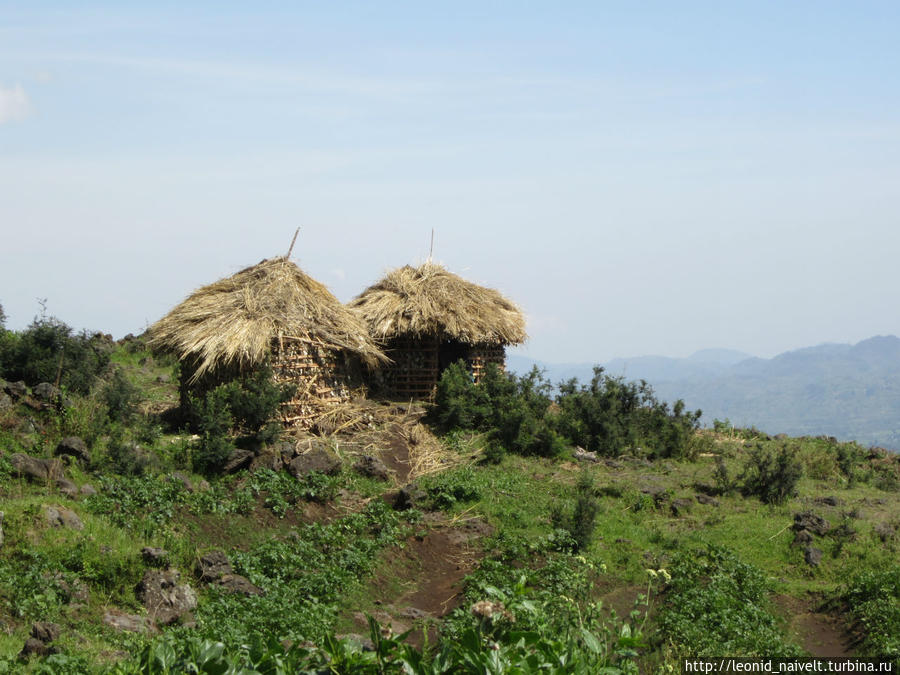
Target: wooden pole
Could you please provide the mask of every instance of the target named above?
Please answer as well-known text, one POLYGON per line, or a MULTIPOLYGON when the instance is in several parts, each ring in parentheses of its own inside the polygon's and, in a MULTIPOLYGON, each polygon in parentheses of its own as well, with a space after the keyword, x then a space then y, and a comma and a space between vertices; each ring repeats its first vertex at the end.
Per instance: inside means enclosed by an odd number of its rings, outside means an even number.
POLYGON ((428 260, 430 263, 432 260, 433 255, 434 239, 434 228, 432 228, 431 233, 431 239, 429 255, 428 260))
POLYGON ((300 229, 299 225, 295 231, 288 251, 285 257, 287 259, 289 259, 295 243, 300 229))

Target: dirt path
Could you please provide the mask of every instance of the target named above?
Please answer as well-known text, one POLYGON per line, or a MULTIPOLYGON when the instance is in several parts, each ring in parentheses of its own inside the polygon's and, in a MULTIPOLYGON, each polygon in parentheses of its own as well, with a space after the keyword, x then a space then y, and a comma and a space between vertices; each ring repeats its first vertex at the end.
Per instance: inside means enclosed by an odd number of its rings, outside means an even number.
MULTIPOLYGON (((491 528, 481 520, 473 519, 460 523, 453 523, 444 520, 442 514, 432 514, 422 532, 408 538, 401 547, 396 547, 386 553, 382 564, 369 584, 368 595, 376 609, 370 613, 383 625, 390 625, 394 633, 400 633, 412 628, 418 628, 410 635, 409 642, 421 648, 427 631, 429 643, 433 644, 437 634, 437 621, 460 605, 463 578, 474 569, 482 554, 478 540, 489 533, 491 528)), ((351 615, 356 629, 364 634, 367 629, 366 618, 362 611, 351 615)))
POLYGON ((817 657, 844 657, 853 655, 852 643, 853 639, 846 626, 838 616, 817 611, 817 603, 806 599, 800 599, 785 595, 775 595, 774 603, 788 622, 788 633, 811 655, 817 657))

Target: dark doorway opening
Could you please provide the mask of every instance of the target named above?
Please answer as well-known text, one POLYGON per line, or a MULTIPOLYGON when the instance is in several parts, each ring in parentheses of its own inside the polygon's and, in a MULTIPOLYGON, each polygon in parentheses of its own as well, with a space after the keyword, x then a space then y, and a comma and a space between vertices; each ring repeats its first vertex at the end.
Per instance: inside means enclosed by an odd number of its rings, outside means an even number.
POLYGON ((460 360, 465 360, 468 354, 468 347, 463 343, 456 341, 448 341, 443 343, 439 346, 438 355, 439 376, 450 365, 460 360))

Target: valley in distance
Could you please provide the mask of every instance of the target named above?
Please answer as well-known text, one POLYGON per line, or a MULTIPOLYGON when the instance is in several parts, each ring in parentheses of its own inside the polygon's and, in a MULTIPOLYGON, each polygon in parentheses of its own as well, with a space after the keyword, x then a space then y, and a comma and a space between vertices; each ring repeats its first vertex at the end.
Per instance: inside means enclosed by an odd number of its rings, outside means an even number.
MULTIPOLYGON (((609 375, 631 380, 646 380, 660 399, 672 402, 683 398, 688 409, 702 409, 702 424, 708 427, 716 420, 727 421, 737 427, 752 427, 769 434, 784 433, 793 436, 833 436, 842 441, 854 440, 864 445, 900 451, 900 338, 891 335, 872 337, 853 345, 829 343, 785 352, 770 359, 762 359, 740 351, 724 349, 704 349, 684 358, 649 356, 616 359, 600 364, 609 375)), ((544 363, 513 353, 508 355, 507 368, 522 375, 536 365, 554 385, 575 377, 582 383, 590 382, 595 363, 544 363)))

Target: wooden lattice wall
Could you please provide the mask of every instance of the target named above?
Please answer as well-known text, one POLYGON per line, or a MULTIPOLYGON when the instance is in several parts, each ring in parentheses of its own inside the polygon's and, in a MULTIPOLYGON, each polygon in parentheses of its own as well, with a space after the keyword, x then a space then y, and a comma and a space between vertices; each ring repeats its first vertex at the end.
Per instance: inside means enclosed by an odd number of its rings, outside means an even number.
MULTIPOLYGON (((382 395, 401 400, 426 400, 432 398, 442 371, 442 366, 450 365, 441 363, 442 342, 436 337, 418 339, 400 338, 392 340, 385 351, 394 363, 380 369, 376 374, 377 388, 382 395)), ((454 343, 455 348, 466 362, 476 384, 481 380, 484 370, 489 363, 496 363, 502 370, 505 362, 505 351, 502 345, 483 345, 470 346, 459 343, 454 343)))
POLYGON ((439 343, 437 338, 415 339, 401 339, 392 340, 386 351, 392 363, 379 369, 379 388, 384 395, 404 400, 408 399, 425 400, 431 397, 435 386, 439 378, 439 366, 438 357, 439 343))
MULTIPOLYGON (((360 383, 359 366, 351 362, 345 354, 326 349, 310 341, 294 338, 284 338, 272 342, 271 365, 274 381, 278 383, 290 383, 296 385, 297 389, 292 399, 282 404, 279 416, 285 426, 307 428, 317 416, 331 407, 349 400, 352 388, 360 383)), ((180 390, 182 406, 184 410, 188 395, 201 396, 218 385, 229 381, 239 376, 241 371, 235 368, 220 368, 193 383, 188 382, 195 371, 190 363, 182 361, 180 390)))
POLYGON ((292 399, 282 404, 281 419, 286 426, 308 427, 313 419, 329 408, 349 400, 353 376, 350 365, 342 353, 328 350, 308 341, 289 338, 283 338, 273 345, 272 368, 275 381, 280 383, 284 382, 297 385, 296 393, 292 399))
POLYGON ((485 368, 492 363, 497 365, 500 370, 505 370, 505 348, 501 345, 476 345, 471 348, 468 353, 466 359, 469 369, 472 374, 474 382, 478 384, 483 376, 485 368))

